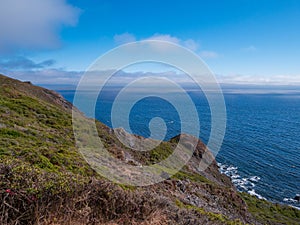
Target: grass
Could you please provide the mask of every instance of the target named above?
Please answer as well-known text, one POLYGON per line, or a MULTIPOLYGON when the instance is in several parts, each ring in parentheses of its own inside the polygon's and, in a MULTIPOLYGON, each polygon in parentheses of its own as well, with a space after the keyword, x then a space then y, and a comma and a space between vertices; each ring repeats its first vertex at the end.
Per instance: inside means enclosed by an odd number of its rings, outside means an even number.
POLYGON ((165 199, 149 192, 145 193, 141 192, 125 191, 118 186, 110 182, 67 172, 48 172, 38 167, 32 167, 30 164, 18 159, 4 160, 0 163, 0 224, 85 224, 104 224, 110 221, 118 221, 122 224, 139 224, 148 219, 152 219, 153 212, 157 211, 162 211, 168 204, 165 199))
POLYGON ((1 159, 12 158, 19 158, 37 167, 50 171, 59 171, 63 170, 81 174, 92 175, 92 171, 75 148, 71 122, 72 120, 70 113, 41 100, 26 96, 25 94, 14 89, 7 88, 0 89, 0 123, 6 127, 0 129, 0 155, 1 159))
POLYGON ((188 179, 191 181, 201 183, 211 184, 213 185, 214 183, 205 177, 197 173, 189 171, 188 170, 185 166, 181 171, 177 172, 172 178, 179 180, 188 179))
POLYGON ((179 200, 177 199, 176 198, 175 204, 180 208, 184 208, 189 210, 193 210, 200 214, 205 216, 211 221, 215 222, 219 224, 234 225, 243 225, 243 224, 239 219, 233 220, 228 219, 226 216, 218 213, 208 212, 206 211, 202 208, 194 206, 189 204, 185 204, 179 200))
MULTIPOLYGON (((220 224, 240 224, 239 220, 231 220, 223 214, 215 213, 210 210, 182 203, 178 200, 171 202, 172 193, 164 189, 156 189, 155 185, 145 189, 123 185, 117 185, 97 175, 90 167, 76 148, 73 133, 71 110, 70 104, 66 102, 51 91, 10 79, 0 75, 0 217, 0 224, 104 224, 110 221, 115 221, 120 224, 139 224, 159 218, 163 218, 171 224, 177 223, 179 218, 183 224, 190 220, 184 216, 193 217, 195 212, 198 216, 192 221, 197 221, 203 217, 207 218, 210 222, 220 224), (165 191, 160 193, 156 190, 165 191)), ((99 136, 112 155, 122 160, 125 151, 141 164, 150 165, 166 159, 172 152, 177 143, 163 142, 154 149, 148 152, 139 152, 129 149, 122 145, 110 129, 98 121, 96 121, 99 136)), ((249 209, 258 222, 270 224, 299 224, 299 211, 290 207, 280 205, 260 200, 246 194, 241 194, 249 209)), ((188 169, 188 167, 184 167, 177 173, 171 169, 159 168, 169 174, 175 174, 169 179, 174 180, 187 180, 199 184, 206 184, 213 189, 216 185, 216 190, 207 190, 213 195, 217 195, 228 190, 218 186, 203 176, 188 169)), ((228 201, 229 206, 238 212, 238 206, 228 201)))
MULTIPOLYGON (((0 224, 71 224, 75 221, 81 224, 92 223, 104 223, 111 220, 123 220, 127 225, 131 221, 142 221, 151 214, 160 203, 156 203, 156 197, 132 192, 135 188, 128 186, 116 185, 104 180, 90 168, 76 148, 73 133, 71 111, 56 102, 42 89, 31 86, 0 76, 0 203, 0 224)), ((99 123, 99 134, 106 138, 105 142, 112 144, 116 142, 104 127, 99 123)))
POLYGON ((263 223, 272 224, 288 224, 286 225, 300 224, 300 211, 292 207, 269 202, 265 200, 261 200, 257 198, 246 193, 240 193, 241 196, 245 201, 251 214, 259 221, 263 223))

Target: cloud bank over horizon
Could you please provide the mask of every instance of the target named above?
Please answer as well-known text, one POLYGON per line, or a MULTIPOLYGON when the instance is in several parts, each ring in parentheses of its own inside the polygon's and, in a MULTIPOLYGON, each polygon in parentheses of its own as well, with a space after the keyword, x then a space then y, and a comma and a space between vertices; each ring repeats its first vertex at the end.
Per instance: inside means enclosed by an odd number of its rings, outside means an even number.
MULTIPOLYGON (((30 81, 35 84, 57 84, 72 85, 76 86, 86 71, 67 71, 62 69, 46 68, 54 62, 48 61, 37 63, 28 60, 28 66, 32 70, 24 70, 27 64, 23 65, 23 70, 8 70, 10 69, 3 70, 2 74, 24 81, 30 81)), ((300 86, 300 75, 287 75, 267 76, 235 75, 224 75, 216 74, 215 76, 218 83, 228 85, 233 85, 241 86, 246 85, 261 86, 289 86, 293 87, 300 86)), ((116 73, 110 81, 110 85, 121 85, 143 77, 156 77, 169 79, 179 84, 189 85, 193 85, 193 82, 189 76, 185 74, 169 70, 158 72, 132 71, 130 72, 121 70, 116 73)), ((97 78, 97 72, 91 77, 97 78)), ((100 74, 103 71, 99 71, 100 74)), ((1 60, 0 65, 1 67, 1 60)))

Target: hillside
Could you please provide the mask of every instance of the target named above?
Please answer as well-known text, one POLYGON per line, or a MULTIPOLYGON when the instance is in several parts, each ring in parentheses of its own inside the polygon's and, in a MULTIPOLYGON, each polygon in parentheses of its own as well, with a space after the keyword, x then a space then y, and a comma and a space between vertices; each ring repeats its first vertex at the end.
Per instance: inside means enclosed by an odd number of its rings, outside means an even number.
MULTIPOLYGON (((33 85, 29 82, 22 82, 0 75, 0 214, 0 224, 154 224, 300 224, 300 212, 293 208, 271 203, 236 191, 229 178, 219 173, 215 160, 204 172, 197 172, 198 163, 206 149, 204 144, 199 140, 195 153, 189 163, 179 172, 165 181, 148 187, 135 187, 115 184, 97 174, 86 162, 76 148, 73 134, 72 119, 72 105, 55 92, 33 85)), ((139 152, 126 148, 118 140, 115 135, 120 129, 113 130, 97 121, 98 134, 109 150, 116 158, 132 165, 148 165, 160 161, 168 156, 172 152, 180 136, 172 138, 169 142, 164 142, 149 152, 139 152)), ((182 135, 187 143, 193 137, 182 135)))

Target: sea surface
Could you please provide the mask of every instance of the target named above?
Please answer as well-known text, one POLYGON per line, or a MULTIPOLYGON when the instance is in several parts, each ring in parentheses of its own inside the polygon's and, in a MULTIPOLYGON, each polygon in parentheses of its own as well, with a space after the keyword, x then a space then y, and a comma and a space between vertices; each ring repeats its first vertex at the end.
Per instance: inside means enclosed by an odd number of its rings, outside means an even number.
MULTIPOLYGON (((221 172, 231 177, 238 190, 246 192, 261 198, 276 202, 292 205, 299 208, 300 203, 292 199, 300 192, 300 93, 240 93, 228 92, 224 94, 227 113, 227 127, 222 147, 216 157, 221 172)), ((129 122, 132 133, 146 137, 150 137, 149 123, 153 117, 161 117, 165 122, 167 130, 165 141, 179 134, 181 130, 181 123, 186 123, 190 126, 194 126, 194 121, 181 121, 176 109, 167 101, 157 97, 146 97, 135 104, 131 109, 129 122)), ((117 92, 116 90, 108 90, 99 95, 96 106, 95 114, 82 105, 78 107, 88 116, 94 117, 111 127, 111 108, 117 92)), ((190 91, 189 94, 197 109, 200 121, 200 137, 206 144, 210 134, 210 127, 211 118, 209 106, 205 97, 201 92, 190 91)), ((72 103, 74 95, 74 90, 60 90, 58 92, 72 103)), ((87 94, 86 105, 90 103, 87 94)), ((180 101, 180 94, 177 99, 180 101)))

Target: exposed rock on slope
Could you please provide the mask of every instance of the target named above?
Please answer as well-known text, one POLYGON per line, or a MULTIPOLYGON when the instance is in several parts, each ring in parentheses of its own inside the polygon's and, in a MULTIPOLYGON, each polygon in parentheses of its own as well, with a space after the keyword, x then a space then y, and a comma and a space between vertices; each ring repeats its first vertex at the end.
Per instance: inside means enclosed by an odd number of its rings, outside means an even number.
MULTIPOLYGON (((246 194, 241 194, 236 191, 228 177, 219 173, 215 160, 204 172, 198 171, 199 161, 205 154, 209 154, 204 144, 199 140, 193 156, 189 162, 182 170, 163 182, 147 187, 134 187, 115 184, 96 174, 86 162, 76 148, 73 133, 71 113, 72 104, 66 101, 57 93, 0 75, 0 224, 154 224, 242 224, 246 223, 257 224, 299 224, 300 215, 298 210, 285 206, 281 206, 257 199, 246 194)), ((161 161, 171 154, 178 141, 179 135, 168 142, 163 142, 152 151, 140 152, 125 147, 117 138, 114 130, 97 121, 98 134, 112 155, 116 158, 132 165, 148 165, 161 161)), ((192 137, 184 134, 182 137, 187 144, 192 137)))

